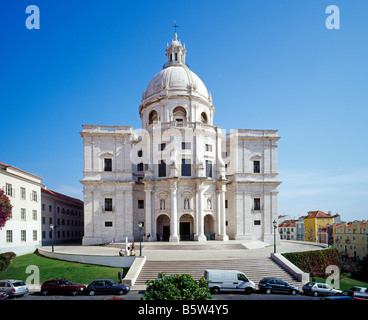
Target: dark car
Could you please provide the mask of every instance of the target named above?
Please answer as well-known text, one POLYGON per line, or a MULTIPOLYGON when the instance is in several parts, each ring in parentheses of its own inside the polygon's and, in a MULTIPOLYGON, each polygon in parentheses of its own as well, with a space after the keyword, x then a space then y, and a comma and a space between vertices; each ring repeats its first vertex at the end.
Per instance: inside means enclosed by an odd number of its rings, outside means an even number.
POLYGON ((130 291, 130 287, 123 284, 120 284, 110 279, 96 279, 98 280, 94 280, 90 285, 89 284, 86 290, 86 293, 92 296, 92 295, 97 294, 116 294, 121 295, 126 294, 130 291))
POLYGON ((355 292, 368 293, 368 288, 364 287, 356 286, 354 286, 348 290, 347 290, 343 292, 350 296, 353 296, 355 292))
POLYGON ((294 295, 298 293, 299 293, 299 291, 298 287, 293 286, 282 280, 277 278, 264 278, 259 282, 258 286, 259 290, 268 294, 275 292, 292 294, 294 295))
POLYGON ((354 298, 350 296, 339 295, 337 296, 330 296, 322 297, 321 300, 355 300, 354 298))
POLYGON ((44 282, 41 287, 41 294, 43 295, 54 294, 69 295, 74 295, 83 294, 86 288, 86 286, 85 285, 75 284, 72 282, 66 279, 52 279, 44 282))

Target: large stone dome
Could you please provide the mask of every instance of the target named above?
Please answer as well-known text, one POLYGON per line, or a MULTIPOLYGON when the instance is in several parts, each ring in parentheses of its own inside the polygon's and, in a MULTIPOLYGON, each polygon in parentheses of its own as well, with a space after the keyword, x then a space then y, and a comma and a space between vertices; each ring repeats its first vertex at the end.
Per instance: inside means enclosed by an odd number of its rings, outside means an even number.
POLYGON ((142 103, 145 103, 163 96, 179 96, 188 95, 199 98, 211 103, 209 94, 202 80, 193 72, 189 68, 185 61, 186 52, 185 45, 183 47, 177 38, 177 34, 175 32, 175 38, 168 47, 167 45, 166 53, 167 61, 162 70, 155 75, 148 85, 142 96, 142 103))
POLYGON ((185 65, 172 65, 165 68, 155 75, 148 85, 144 93, 144 99, 150 99, 162 94, 166 95, 169 93, 181 95, 188 93, 191 93, 192 95, 196 95, 204 99, 208 100, 208 92, 204 84, 200 78, 185 65))
POLYGON ((142 102, 139 107, 139 111, 142 122, 142 128, 147 128, 148 125, 158 122, 165 123, 174 121, 179 122, 200 122, 212 125, 213 121, 214 108, 212 104, 212 98, 206 87, 200 78, 193 72, 189 68, 185 62, 186 52, 185 45, 182 46, 175 32, 175 38, 166 49, 166 56, 167 60, 162 70, 155 75, 149 83, 142 95, 142 102))

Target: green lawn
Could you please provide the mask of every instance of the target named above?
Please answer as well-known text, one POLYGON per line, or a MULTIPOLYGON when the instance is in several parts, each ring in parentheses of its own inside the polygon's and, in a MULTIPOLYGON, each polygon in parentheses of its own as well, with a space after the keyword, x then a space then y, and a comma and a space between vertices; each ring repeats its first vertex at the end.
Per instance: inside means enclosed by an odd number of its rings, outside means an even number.
POLYGON ((0 271, 0 279, 18 279, 26 281, 27 278, 35 273, 26 273, 26 268, 31 265, 37 266, 39 268, 40 284, 46 280, 54 278, 65 278, 79 284, 89 284, 95 279, 107 278, 111 279, 118 280, 118 272, 123 271, 123 278, 129 269, 127 268, 120 268, 100 266, 78 263, 70 262, 47 258, 35 253, 16 257, 5 271, 0 271))
MULTIPOLYGON (((341 280, 340 278, 340 290, 347 290, 354 286, 368 287, 368 283, 356 280, 353 279, 346 275, 345 274, 341 280)), ((325 283, 326 279, 322 278, 316 278, 317 283, 318 282, 325 283)))

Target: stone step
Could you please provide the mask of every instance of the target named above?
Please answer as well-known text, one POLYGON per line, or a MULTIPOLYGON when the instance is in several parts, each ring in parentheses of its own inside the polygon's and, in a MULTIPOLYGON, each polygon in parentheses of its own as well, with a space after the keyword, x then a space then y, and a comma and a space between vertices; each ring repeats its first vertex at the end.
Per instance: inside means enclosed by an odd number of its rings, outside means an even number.
POLYGON ((144 285, 147 279, 156 279, 159 272, 164 272, 168 275, 185 273, 190 274, 196 279, 202 277, 205 269, 225 269, 229 270, 233 269, 238 270, 243 272, 257 285, 260 280, 265 277, 275 277, 280 278, 292 284, 300 287, 301 283, 286 271, 269 258, 263 258, 261 259, 223 260, 211 260, 189 261, 146 261, 135 284, 138 285, 144 285))
MULTIPOLYGON (((156 245, 152 243, 148 244, 142 243, 142 249, 145 250, 173 250, 177 251, 184 250, 247 250, 241 243, 237 243, 229 244, 218 243, 194 244, 187 244, 183 245, 177 244, 174 245, 164 244, 161 243, 156 245)), ((139 243, 137 244, 136 242, 135 246, 139 249, 139 243)))

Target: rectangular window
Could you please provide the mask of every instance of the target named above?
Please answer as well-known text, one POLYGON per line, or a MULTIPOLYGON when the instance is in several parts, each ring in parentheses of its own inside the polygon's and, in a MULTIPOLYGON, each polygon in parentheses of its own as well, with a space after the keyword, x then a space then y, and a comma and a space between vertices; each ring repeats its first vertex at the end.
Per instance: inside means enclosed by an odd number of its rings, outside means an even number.
POLYGON ((159 149, 157 150, 161 151, 165 150, 166 144, 167 143, 162 143, 158 145, 158 146, 159 149))
POLYGON ((104 171, 112 171, 112 159, 106 158, 104 160, 104 171))
POLYGON ((139 163, 137 166, 137 171, 142 172, 144 170, 144 166, 143 163, 139 163))
POLYGON ((112 227, 113 226, 113 222, 111 221, 105 221, 105 227, 112 227))
POLYGON ((26 241, 26 230, 21 230, 21 241, 24 242, 26 241))
POLYGON ((31 201, 38 202, 38 196, 37 191, 32 191, 31 196, 31 201))
POLYGON ((33 230, 33 241, 37 241, 37 230, 33 230))
POLYGON ((26 200, 26 189, 24 187, 20 187, 20 192, 21 198, 22 200, 26 200))
POLYGON ((6 233, 6 242, 8 243, 12 243, 13 241, 13 234, 12 230, 7 230, 6 233))
POLYGON ((191 143, 189 142, 182 142, 182 149, 190 149, 191 147, 191 143))
POLYGON ((258 161, 253 161, 253 172, 256 173, 260 173, 260 161, 256 160, 258 161))
POLYGON ((254 225, 261 225, 261 220, 254 220, 254 225))
POLYGON ((260 198, 254 198, 254 210, 260 210, 260 206, 261 208, 260 203, 260 198))
POLYGON ((212 152, 212 145, 208 144, 205 144, 205 151, 212 152))
POLYGON ((26 220, 26 209, 25 208, 21 208, 21 220, 26 220))
POLYGON ((228 208, 228 200, 225 200, 225 208, 228 208))
POLYGON ((158 176, 161 177, 166 177, 166 163, 162 160, 160 160, 160 163, 158 165, 158 176))
POLYGON ((5 192, 7 196, 11 196, 12 197, 14 196, 13 187, 12 189, 12 184, 6 183, 5 192))
POLYGON ((112 199, 110 198, 105 198, 105 211, 112 211, 112 199))
POLYGON ((212 161, 206 160, 206 177, 211 177, 212 179, 212 161))
POLYGON ((191 163, 190 159, 182 159, 181 174, 183 176, 191 176, 191 163))
POLYGON ((32 219, 35 221, 37 221, 37 210, 32 210, 32 219))
POLYGON ((138 208, 140 209, 144 209, 144 200, 138 200, 138 208))

